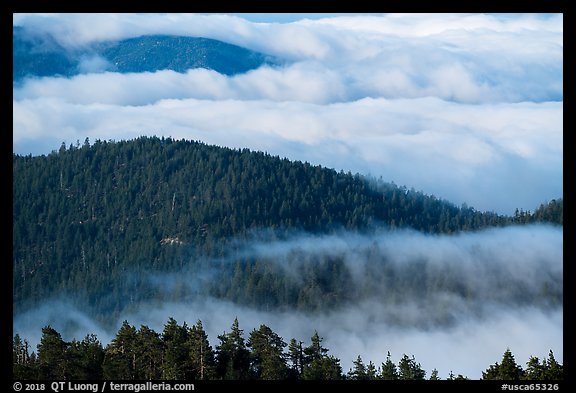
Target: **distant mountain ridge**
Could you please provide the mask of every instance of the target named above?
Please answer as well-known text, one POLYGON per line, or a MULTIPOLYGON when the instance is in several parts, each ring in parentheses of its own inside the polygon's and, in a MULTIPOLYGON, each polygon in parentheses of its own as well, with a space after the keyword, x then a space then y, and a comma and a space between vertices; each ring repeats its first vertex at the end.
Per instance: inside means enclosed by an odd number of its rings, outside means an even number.
POLYGON ((21 27, 15 26, 13 30, 13 81, 17 83, 27 76, 43 77, 48 76, 64 76, 68 77, 89 71, 111 71, 124 73, 131 72, 153 72, 161 70, 171 70, 182 73, 195 68, 205 68, 227 75, 234 75, 244 73, 266 64, 271 65, 280 64, 279 59, 241 47, 210 38, 163 35, 147 35, 116 41, 99 42, 87 48, 76 50, 71 50, 63 47, 52 36, 41 36, 27 31, 21 27))

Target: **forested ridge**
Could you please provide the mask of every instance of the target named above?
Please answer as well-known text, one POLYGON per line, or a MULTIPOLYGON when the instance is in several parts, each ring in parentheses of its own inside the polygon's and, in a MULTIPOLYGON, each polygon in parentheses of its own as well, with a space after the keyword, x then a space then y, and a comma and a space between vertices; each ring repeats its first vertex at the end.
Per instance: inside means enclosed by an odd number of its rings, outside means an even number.
MULTIPOLYGON (((104 347, 94 334, 89 334, 82 340, 64 341, 59 332, 49 326, 42 328, 42 337, 35 352, 26 341, 17 334, 13 337, 13 379, 64 380, 289 380, 436 380, 441 379, 437 369, 425 371, 413 356, 403 355, 397 363, 393 361, 390 352, 379 363, 365 362, 359 354, 353 362, 353 367, 347 371, 342 369, 339 358, 332 355, 322 343, 324 339, 316 330, 308 344, 292 338, 288 343, 269 327, 263 324, 249 333, 247 341, 236 317, 229 331, 218 336, 218 343, 213 349, 200 319, 194 325, 180 324, 170 317, 160 334, 144 324, 138 329, 125 320, 112 341, 104 347)), ((552 351, 542 360, 536 356, 530 356, 525 368, 518 364, 511 351, 507 347, 500 362, 489 365, 482 373, 482 380, 537 381, 563 380, 563 365, 557 362, 552 351)), ((467 377, 450 371, 449 380, 469 379, 467 377)))
MULTIPOLYGON (((306 278, 305 283, 290 281, 270 261, 234 256, 234 245, 264 234, 267 240, 283 239, 294 233, 328 234, 343 230, 366 232, 376 227, 391 229, 411 228, 424 233, 449 234, 495 226, 540 222, 562 225, 562 199, 553 200, 532 212, 519 211, 512 217, 477 210, 466 206, 457 207, 447 201, 390 183, 244 149, 230 149, 192 141, 152 137, 142 137, 129 141, 103 141, 65 146, 46 156, 13 156, 13 280, 15 313, 42 300, 61 294, 88 301, 97 315, 113 320, 127 307, 144 299, 162 299, 164 295, 144 277, 148 272, 201 271, 219 269, 219 279, 205 282, 201 293, 259 307, 273 308, 290 307, 307 310, 337 306, 362 293, 349 287, 349 272, 338 257, 313 259, 299 266, 306 278)), ((184 285, 169 295, 182 298, 189 294, 189 288, 184 285)), ((374 280, 383 278, 386 268, 374 272, 374 280)), ((387 277, 394 283, 402 281, 399 277, 387 277)), ((561 292, 551 295, 561 303, 561 292)), ((412 280, 417 268, 406 275, 412 280)), ((441 284, 453 288, 455 283, 441 284)))
POLYGON ((60 76, 74 76, 90 70, 126 73, 131 72, 152 72, 167 70, 183 73, 191 69, 202 68, 216 71, 225 75, 233 75, 247 72, 261 66, 279 64, 279 60, 272 57, 221 41, 207 38, 167 35, 145 35, 117 41, 101 41, 88 46, 72 49, 63 47, 51 34, 41 34, 18 26, 13 26, 13 82, 18 85, 25 77, 60 76))

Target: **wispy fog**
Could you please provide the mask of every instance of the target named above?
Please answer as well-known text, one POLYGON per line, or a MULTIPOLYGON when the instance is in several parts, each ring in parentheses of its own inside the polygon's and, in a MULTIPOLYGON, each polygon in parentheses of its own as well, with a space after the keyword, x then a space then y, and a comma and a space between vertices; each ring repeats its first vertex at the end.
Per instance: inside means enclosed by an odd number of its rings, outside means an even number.
MULTIPOLYGON (((451 371, 477 380, 489 365, 499 360, 508 347, 523 368, 530 355, 545 357, 551 348, 559 362, 563 361, 563 229, 554 227, 534 225, 502 228, 451 236, 433 236, 410 232, 379 232, 368 235, 344 232, 334 235, 312 236, 301 233, 283 240, 268 242, 265 235, 255 236, 252 242, 240 242, 231 246, 230 263, 236 258, 268 258, 290 274, 297 275, 301 264, 318 255, 341 257, 351 273, 350 279, 354 287, 365 289, 362 297, 340 307, 316 312, 263 310, 213 298, 197 291, 185 299, 163 303, 151 302, 142 303, 122 314, 112 330, 94 322, 79 300, 55 299, 14 318, 14 330, 34 344, 39 341, 41 327, 50 324, 62 333, 65 339, 81 339, 88 333, 94 333, 107 345, 124 319, 138 327, 143 324, 161 332, 169 317, 191 325, 201 319, 213 346, 218 345, 217 336, 228 330, 236 316, 245 335, 264 322, 287 341, 293 337, 307 344, 316 329, 331 353, 340 358, 344 371, 348 371, 357 355, 380 366, 389 350, 395 363, 405 354, 413 355, 430 376, 432 368, 437 368, 441 377, 446 378, 451 371), (395 280, 373 282, 382 269, 395 280), (407 273, 411 273, 414 281, 406 280, 407 273), (452 290, 451 281, 461 284, 452 290)), ((195 285, 208 276, 217 277, 218 272, 198 272, 185 269, 180 272, 162 273, 150 271, 151 283, 166 292, 170 292, 176 279, 195 285)))
MULTIPOLYGON (((108 72, 103 58, 86 58, 81 64, 83 74, 69 78, 49 77, 26 80, 13 88, 13 150, 20 154, 47 154, 59 148, 62 141, 69 145, 89 139, 120 140, 145 135, 160 135, 204 141, 211 144, 267 151, 271 154, 378 177, 481 210, 513 214, 515 207, 533 211, 540 203, 562 196, 563 120, 563 15, 420 14, 344 15, 277 23, 255 22, 233 15, 167 14, 15 14, 14 24, 39 33, 51 34, 63 48, 84 48, 105 40, 129 38, 145 34, 173 34, 218 39, 283 59, 285 66, 265 66, 241 75, 228 76, 200 68, 183 73, 164 70, 152 73, 124 74, 108 72)), ((295 15, 271 16, 272 21, 292 20, 295 15)))
MULTIPOLYGON (((54 38, 46 41, 75 51, 98 43, 150 34, 169 34, 217 39, 282 59, 281 66, 266 66, 232 77, 204 69, 134 73, 112 73, 106 59, 94 56, 81 59, 77 76, 28 78, 13 87, 13 152, 19 154, 44 154, 84 140, 124 140, 146 135, 191 139, 222 146, 266 151, 274 155, 381 178, 453 202, 512 216, 516 208, 531 210, 563 194, 563 14, 428 14, 336 15, 308 18, 287 14, 272 17, 212 14, 14 14, 13 24, 54 38)), ((317 235, 299 233, 282 240, 270 240, 264 230, 249 241, 232 242, 228 255, 214 265, 222 266, 239 258, 264 258, 277 267, 276 272, 299 282, 305 265, 317 257, 337 258, 346 266, 351 286, 349 301, 338 307, 315 312, 261 309, 205 295, 203 283, 218 278, 219 270, 164 272, 137 272, 166 300, 182 280, 192 289, 184 299, 135 304, 110 325, 96 321, 86 300, 71 296, 49 300, 13 318, 13 329, 36 346, 43 326, 51 324, 69 341, 94 332, 106 346, 125 319, 138 328, 142 323, 160 332, 170 316, 191 326, 200 318, 213 346, 237 316, 246 336, 264 322, 287 341, 293 337, 307 344, 316 329, 347 372, 358 355, 380 366, 389 350, 396 364, 403 354, 413 355, 429 375, 434 367, 444 379, 452 372, 476 379, 509 348, 523 368, 531 354, 543 358, 551 348, 557 360, 563 363, 563 228, 536 225, 493 229, 450 236, 431 236, 408 231, 317 235)))

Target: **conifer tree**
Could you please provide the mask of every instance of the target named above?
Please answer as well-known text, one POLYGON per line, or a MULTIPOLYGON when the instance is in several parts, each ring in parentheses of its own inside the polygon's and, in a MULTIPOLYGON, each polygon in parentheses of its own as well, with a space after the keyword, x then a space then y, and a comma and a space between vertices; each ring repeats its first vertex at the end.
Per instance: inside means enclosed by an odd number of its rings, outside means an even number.
POLYGON ((421 367, 418 362, 417 364, 413 355, 411 359, 405 354, 404 354, 398 365, 398 371, 399 379, 404 380, 421 380, 425 378, 425 371, 421 367))
POLYGON ((302 375, 305 363, 305 360, 303 348, 303 344, 301 341, 297 341, 293 337, 290 341, 288 348, 288 354, 291 365, 290 372, 290 376, 295 379, 299 379, 302 375))
POLYGON ((216 375, 216 367, 214 353, 213 349, 209 342, 208 337, 203 327, 202 323, 199 319, 196 324, 189 329, 188 338, 188 343, 190 359, 190 368, 186 379, 203 380, 213 379, 216 375))
POLYGON ((523 379, 530 380, 540 380, 544 379, 546 369, 545 364, 541 364, 538 357, 532 355, 527 362, 527 366, 524 373, 523 379))
POLYGON ((395 380, 399 379, 399 376, 398 371, 396 365, 392 362, 390 352, 388 351, 386 360, 382 365, 381 370, 380 379, 385 380, 395 380))
POLYGON ((162 365, 164 361, 163 355, 163 343, 158 333, 148 327, 149 326, 142 325, 136 335, 136 344, 135 348, 136 356, 136 373, 137 379, 146 380, 156 380, 162 378, 162 365))
POLYGON ((563 366, 556 361, 552 350, 550 350, 547 361, 545 361, 545 368, 544 379, 549 380, 563 380, 563 366))
POLYGON ((261 325, 259 329, 251 331, 247 346, 252 349, 250 354, 252 374, 257 379, 271 380, 286 379, 288 375, 288 368, 286 364, 286 356, 283 351, 287 344, 281 338, 266 325, 261 325))
POLYGON ((188 332, 186 324, 180 326, 175 319, 171 317, 165 325, 162 335, 162 340, 164 347, 164 360, 162 369, 163 379, 170 380, 184 380, 186 375, 186 370, 190 356, 189 355, 187 343, 188 337, 188 332))
POLYGON ((509 348, 504 353, 502 361, 500 365, 500 379, 505 380, 519 380, 522 375, 523 371, 521 367, 517 364, 512 353, 509 348))
POLYGON ((352 380, 368 380, 366 365, 364 364, 362 359, 360 355, 358 355, 358 357, 353 362, 353 367, 348 373, 348 378, 352 380))
POLYGON ((136 337, 137 333, 136 329, 125 320, 117 333, 115 337, 107 347, 105 351, 105 355, 103 363, 103 371, 104 379, 113 380, 132 380, 136 378, 136 337))
POLYGON ((250 353, 246 347, 243 335, 243 330, 239 328, 239 323, 236 317, 229 332, 218 336, 220 343, 216 348, 217 368, 217 374, 220 379, 237 380, 249 379, 250 359, 250 353))
POLYGON ((50 326, 42 327, 42 336, 40 342, 37 347, 38 352, 39 378, 42 379, 65 380, 68 375, 69 370, 67 369, 68 363, 66 360, 66 355, 67 345, 62 339, 61 335, 55 329, 50 326))
POLYGON ((482 372, 482 379, 489 380, 519 380, 523 375, 523 371, 521 367, 517 365, 513 355, 508 347, 503 356, 502 361, 500 364, 497 362, 489 367, 489 368, 482 372))

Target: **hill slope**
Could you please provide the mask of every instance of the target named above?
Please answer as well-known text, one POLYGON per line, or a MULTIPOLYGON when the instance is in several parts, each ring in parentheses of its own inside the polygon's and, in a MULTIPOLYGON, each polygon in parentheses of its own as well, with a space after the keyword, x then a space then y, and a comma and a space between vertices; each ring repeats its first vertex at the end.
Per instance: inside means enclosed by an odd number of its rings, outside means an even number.
POLYGON ((226 75, 233 75, 246 72, 266 64, 276 64, 276 60, 269 56, 234 45, 208 38, 158 35, 143 36, 117 41, 100 42, 87 48, 73 50, 64 48, 49 36, 40 36, 26 31, 20 27, 13 27, 13 81, 18 82, 27 76, 71 76, 90 70, 94 71, 137 72, 151 72, 168 69, 178 72, 185 72, 189 69, 202 68, 213 70, 226 75))
MULTIPOLYGON (((13 156, 13 251, 15 312, 39 301, 58 294, 73 294, 77 298, 87 297, 94 307, 104 313, 120 310, 139 299, 160 299, 164 292, 145 277, 150 272, 175 272, 185 268, 194 272, 218 271, 219 277, 208 277, 202 291, 219 297, 256 305, 266 298, 267 306, 313 308, 338 305, 355 291, 347 291, 346 282, 350 273, 338 258, 312 260, 305 266, 308 283, 287 280, 265 259, 259 260, 249 256, 234 257, 234 246, 258 236, 260 240, 284 238, 295 232, 326 234, 340 230, 369 231, 374 227, 411 228, 426 233, 448 233, 536 220, 536 216, 522 212, 513 218, 463 207, 459 208, 448 202, 402 187, 300 162, 293 162, 263 153, 210 146, 197 142, 143 137, 131 141, 86 143, 82 146, 63 147, 47 156, 13 156), (259 292, 253 287, 260 281, 259 292)), ((554 201, 537 211, 539 220, 548 221, 562 219, 562 201, 554 201)), ((188 286, 173 292, 169 296, 184 296, 191 292, 188 286)))
POLYGON ((183 72, 193 68, 202 68, 214 70, 222 74, 233 75, 246 72, 257 68, 270 61, 265 55, 240 47, 216 40, 206 38, 154 35, 128 39, 115 43, 106 43, 97 48, 97 52, 112 64, 111 70, 121 72, 151 72, 168 69, 178 72, 183 72))

